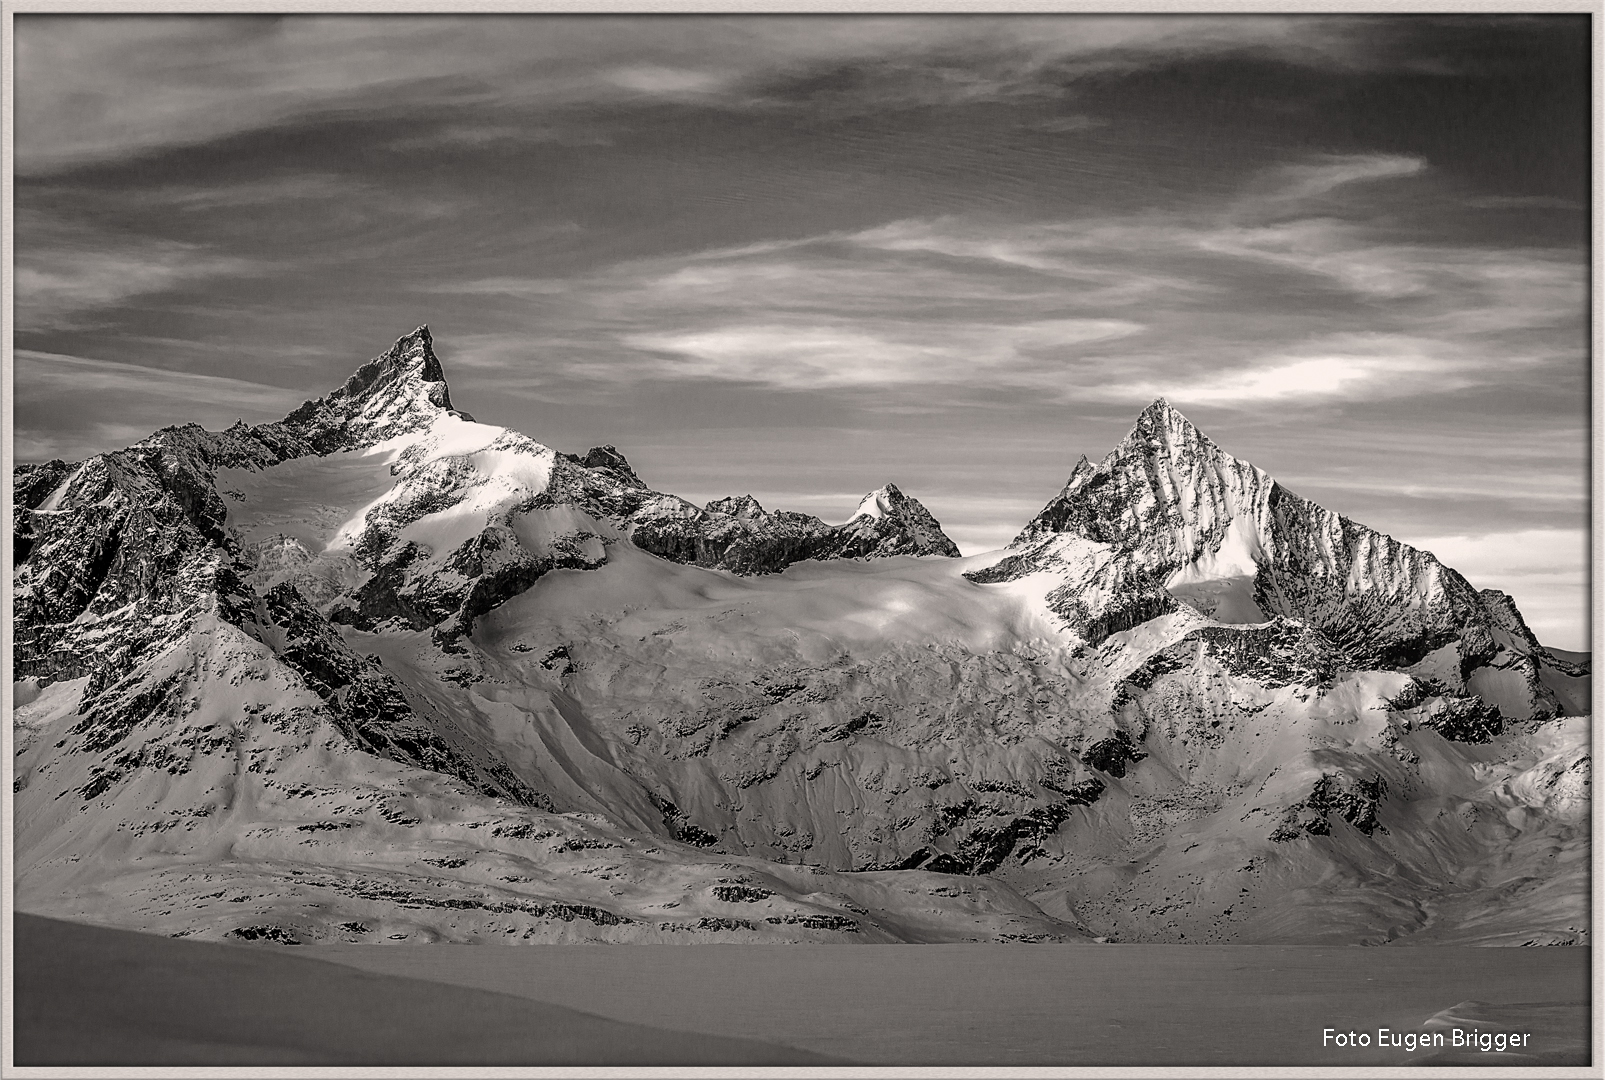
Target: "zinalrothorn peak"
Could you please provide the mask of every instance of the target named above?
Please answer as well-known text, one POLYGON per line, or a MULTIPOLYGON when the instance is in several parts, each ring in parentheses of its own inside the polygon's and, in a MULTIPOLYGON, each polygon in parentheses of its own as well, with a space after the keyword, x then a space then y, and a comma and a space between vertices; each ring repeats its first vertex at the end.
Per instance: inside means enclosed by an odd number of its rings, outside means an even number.
MULTIPOLYGON (((432 339, 427 326, 423 326, 397 340, 389 350, 358 368, 342 386, 322 398, 305 402, 278 424, 306 441, 322 455, 340 449, 353 449, 425 429, 443 412, 455 412, 442 367, 432 348, 432 339)), ((472 420, 465 412, 460 414, 461 419, 472 420)))
POLYGON ((426 391, 430 402, 440 408, 451 409, 450 394, 441 365, 432 348, 432 337, 426 324, 409 334, 401 336, 389 350, 360 367, 341 388, 324 400, 335 401, 362 402, 383 396, 395 397, 416 383, 432 384, 426 391))
POLYGON ((572 456, 455 410, 427 329, 420 326, 333 391, 273 423, 212 432, 187 424, 86 462, 19 466, 15 472, 16 900, 18 908, 177 935, 245 940, 836 941, 1057 940, 1572 943, 1587 939, 1588 665, 1545 651, 1506 595, 1477 591, 1436 559, 1294 496, 1261 471, 1224 453, 1161 400, 1101 463, 1077 462, 1065 487, 992 565, 964 559, 921 503, 887 483, 838 526, 736 495, 699 505, 650 489, 611 444, 572 456))

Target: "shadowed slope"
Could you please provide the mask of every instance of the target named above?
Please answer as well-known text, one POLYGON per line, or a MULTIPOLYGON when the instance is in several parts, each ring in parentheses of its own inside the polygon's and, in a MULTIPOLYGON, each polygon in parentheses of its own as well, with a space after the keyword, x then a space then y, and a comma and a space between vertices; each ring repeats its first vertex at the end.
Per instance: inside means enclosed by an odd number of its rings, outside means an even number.
POLYGON ((408 978, 361 973, 345 967, 276 952, 170 939, 17 914, 15 924, 15 1059, 20 1066, 103 1065, 709 1065, 821 1065, 835 1063, 822 1055, 749 1041, 652 1029, 517 997, 408 978))

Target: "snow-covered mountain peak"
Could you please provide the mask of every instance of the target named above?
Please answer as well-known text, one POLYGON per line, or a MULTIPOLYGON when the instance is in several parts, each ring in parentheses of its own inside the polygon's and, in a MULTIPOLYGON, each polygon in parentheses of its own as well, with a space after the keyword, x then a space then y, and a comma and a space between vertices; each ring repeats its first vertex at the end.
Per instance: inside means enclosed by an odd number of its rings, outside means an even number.
POLYGON ((1226 453, 1165 399, 1159 398, 1142 412, 1125 438, 1095 467, 1082 455, 1064 488, 1016 538, 1011 547, 1018 549, 1059 533, 1070 532, 1100 543, 1149 551, 1161 562, 1191 561, 1220 539, 1236 518, 1257 514, 1275 481, 1262 471, 1226 453))
POLYGON ((864 496, 853 516, 841 529, 876 537, 876 544, 883 553, 903 552, 958 557, 960 553, 956 545, 946 536, 937 520, 919 501, 906 495, 894 484, 889 483, 864 496))
POLYGON ((1494 618, 1473 588, 1434 557, 1295 495, 1254 465, 1226 453, 1162 397, 1143 410, 1130 432, 1096 467, 1079 461, 1068 483, 1020 533, 998 564, 968 575, 978 582, 1004 582, 1047 570, 1065 581, 1057 607, 1069 626, 1090 642, 1185 606, 1227 625, 1257 624, 1279 616, 1316 628, 1338 642, 1355 664, 1407 668, 1454 644, 1453 666, 1469 671, 1495 655, 1494 618), (1110 557, 1093 572, 1062 557, 1062 537, 1107 546, 1110 557))
POLYGON ((444 412, 455 412, 440 361, 434 352, 428 326, 422 326, 397 340, 389 350, 361 366, 340 388, 317 400, 308 401, 286 417, 282 425, 309 441, 319 454, 368 445, 429 426, 444 412))
POLYGON ((358 369, 341 388, 324 400, 364 403, 380 398, 398 398, 421 390, 432 403, 443 409, 452 409, 449 391, 441 364, 432 347, 432 336, 425 325, 398 339, 390 349, 358 369))
POLYGON ((1158 396, 1150 403, 1139 416, 1139 424, 1145 418, 1150 417, 1167 418, 1171 415, 1186 420, 1169 402, 1165 396, 1158 396))

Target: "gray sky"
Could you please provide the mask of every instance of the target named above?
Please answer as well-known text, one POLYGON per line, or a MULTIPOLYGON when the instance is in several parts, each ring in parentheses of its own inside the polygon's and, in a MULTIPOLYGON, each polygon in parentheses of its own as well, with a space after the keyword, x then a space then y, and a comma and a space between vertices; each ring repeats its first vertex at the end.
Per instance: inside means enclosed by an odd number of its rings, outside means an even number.
POLYGON ((1545 642, 1578 649, 1587 642, 1589 47, 1587 17, 187 17, 16 16, 15 451, 18 460, 77 457, 125 445, 170 422, 265 421, 330 388, 399 335, 427 321, 460 406, 568 452, 614 442, 651 486, 698 500, 751 491, 766 505, 844 520, 864 492, 892 480, 924 502, 968 553, 1002 545, 1059 488, 1078 455, 1101 458, 1154 396, 1165 395, 1229 451, 1262 466, 1296 492, 1440 555, 1480 586, 1511 590, 1545 642))

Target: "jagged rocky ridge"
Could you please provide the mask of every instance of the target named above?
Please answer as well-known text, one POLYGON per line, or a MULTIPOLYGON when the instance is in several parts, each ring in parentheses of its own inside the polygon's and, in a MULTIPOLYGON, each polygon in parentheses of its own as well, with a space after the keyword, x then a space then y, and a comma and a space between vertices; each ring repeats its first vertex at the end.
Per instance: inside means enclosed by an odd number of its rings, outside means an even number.
POLYGON ((1228 456, 1161 401, 1098 468, 1086 463, 1004 554, 964 560, 920 505, 888 484, 839 527, 735 497, 701 507, 649 490, 614 447, 569 456, 456 411, 424 328, 281 422, 217 433, 174 427, 116 455, 18 469, 14 517, 19 713, 19 876, 26 895, 82 904, 84 916, 210 935, 244 928, 264 940, 377 932, 482 939, 515 924, 519 939, 685 940, 712 934, 760 939, 917 940, 1103 935, 1154 940, 1366 940, 1385 916, 1387 936, 1437 940, 1449 909, 1501 888, 1507 913, 1476 934, 1577 940, 1577 873, 1488 877, 1491 865, 1550 867, 1586 851, 1587 723, 1587 668, 1542 649, 1507 596, 1476 592, 1432 558, 1287 494, 1261 472, 1228 456), (1401 873, 1420 896, 1395 897, 1401 873))

